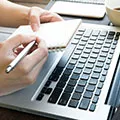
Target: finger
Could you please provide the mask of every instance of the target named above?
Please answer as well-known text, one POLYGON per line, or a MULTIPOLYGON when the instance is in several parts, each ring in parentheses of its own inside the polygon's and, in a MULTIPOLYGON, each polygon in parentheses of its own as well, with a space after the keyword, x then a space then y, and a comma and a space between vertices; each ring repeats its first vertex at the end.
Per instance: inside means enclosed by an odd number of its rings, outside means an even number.
POLYGON ((45 58, 43 59, 31 70, 28 74, 24 76, 24 79, 21 79, 21 81, 24 85, 28 86, 26 85, 33 84, 35 82, 39 73, 42 69, 43 66, 47 59, 47 57, 43 57, 45 58))
POLYGON ((29 13, 30 19, 30 24, 33 31, 37 31, 39 29, 40 25, 40 12, 37 8, 33 7, 32 7, 30 11, 30 15, 29 13))
POLYGON ((19 34, 20 35, 17 35, 13 37, 12 37, 5 41, 6 43, 7 48, 10 49, 8 48, 12 49, 10 48, 15 48, 22 44, 27 44, 34 40, 36 40, 36 36, 31 36, 19 34))
POLYGON ((40 16, 41 22, 45 22, 43 23, 48 22, 52 22, 59 21, 63 21, 63 18, 57 14, 56 13, 52 13, 48 11, 47 11, 40 16))
POLYGON ((48 54, 48 51, 44 41, 41 40, 39 44, 38 43, 38 48, 31 53, 24 57, 16 67, 16 71, 17 69, 21 71, 21 73, 25 74, 23 73, 29 73, 43 58, 44 60, 44 56, 45 58, 48 54))

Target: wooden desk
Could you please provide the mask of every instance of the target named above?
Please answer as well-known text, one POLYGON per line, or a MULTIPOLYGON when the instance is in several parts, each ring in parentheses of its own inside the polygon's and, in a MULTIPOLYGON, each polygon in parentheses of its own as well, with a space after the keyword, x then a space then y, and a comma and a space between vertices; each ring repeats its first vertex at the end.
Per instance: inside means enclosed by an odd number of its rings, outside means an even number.
POLYGON ((53 120, 53 119, 42 117, 40 116, 27 113, 17 111, 3 108, 0 108, 0 120, 53 120))

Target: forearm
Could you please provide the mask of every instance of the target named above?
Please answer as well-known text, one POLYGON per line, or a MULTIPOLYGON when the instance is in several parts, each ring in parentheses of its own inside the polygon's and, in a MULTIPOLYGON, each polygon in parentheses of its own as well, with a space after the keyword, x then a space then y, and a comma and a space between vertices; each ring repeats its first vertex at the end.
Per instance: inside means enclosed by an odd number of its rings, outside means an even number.
POLYGON ((6 0, 0 0, 0 26, 5 26, 18 27, 20 25, 28 24, 29 21, 28 20, 29 14, 28 16, 30 8, 25 6, 20 5, 12 3, 6 0))

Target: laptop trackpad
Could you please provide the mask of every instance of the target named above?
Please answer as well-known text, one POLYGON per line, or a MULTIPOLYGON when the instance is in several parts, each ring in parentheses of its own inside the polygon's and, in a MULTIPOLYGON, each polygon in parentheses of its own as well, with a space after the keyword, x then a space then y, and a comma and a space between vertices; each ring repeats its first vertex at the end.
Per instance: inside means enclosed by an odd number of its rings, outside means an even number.
POLYGON ((69 15, 80 16, 86 17, 97 18, 102 18, 105 14, 105 9, 104 5, 87 4, 79 3, 67 2, 57 1, 56 1, 51 8, 50 11, 65 15, 69 15))

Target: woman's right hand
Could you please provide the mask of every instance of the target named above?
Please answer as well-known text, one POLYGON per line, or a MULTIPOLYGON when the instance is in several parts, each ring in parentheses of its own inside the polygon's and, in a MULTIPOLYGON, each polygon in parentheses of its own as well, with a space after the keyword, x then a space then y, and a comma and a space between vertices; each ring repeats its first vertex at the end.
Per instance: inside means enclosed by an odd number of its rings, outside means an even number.
POLYGON ((44 41, 39 39, 39 38, 35 36, 18 35, 1 42, 0 43, 0 80, 0 96, 9 94, 16 91, 26 87, 27 86, 35 82, 36 78, 37 78, 38 74, 42 68, 42 67, 46 60, 48 55, 48 51, 46 45, 44 41), (36 40, 36 44, 37 43, 32 49, 18 64, 11 72, 7 74, 5 71, 8 65, 12 62, 25 46, 33 40, 36 40), (21 46, 22 44, 22 48, 21 46))

